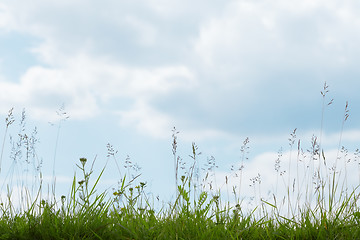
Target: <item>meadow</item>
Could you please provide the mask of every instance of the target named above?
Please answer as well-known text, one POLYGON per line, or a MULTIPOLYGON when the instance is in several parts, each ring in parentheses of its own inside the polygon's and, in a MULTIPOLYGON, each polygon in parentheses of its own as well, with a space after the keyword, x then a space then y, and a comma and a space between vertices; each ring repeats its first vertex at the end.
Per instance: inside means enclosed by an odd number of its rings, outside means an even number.
MULTIPOLYGON (((176 191, 173 200, 159 206, 154 206, 158 200, 155 196, 147 194, 147 183, 141 179, 140 174, 132 174, 117 163, 116 154, 111 145, 108 145, 108 159, 114 159, 119 171, 117 188, 99 192, 98 187, 107 165, 95 176, 94 161, 81 157, 76 164, 80 178, 74 176, 68 195, 56 196, 55 191, 44 191, 41 162, 36 155, 37 133, 36 127, 30 134, 25 134, 25 112, 19 120, 20 129, 15 138, 7 133, 16 121, 11 108, 5 120, 5 129, 0 158, 0 174, 6 175, 6 182, 2 183, 7 193, 0 200, 0 239, 234 239, 360 239, 360 212, 358 204, 359 196, 358 186, 348 186, 348 168, 359 168, 360 151, 356 150, 352 155, 342 146, 340 134, 336 156, 333 160, 328 158, 322 147, 323 116, 321 120, 320 137, 312 136, 310 149, 303 150, 300 141, 296 137, 296 128, 291 132, 289 138, 289 150, 286 156, 279 150, 278 158, 273 160, 276 185, 270 195, 264 196, 260 190, 261 182, 260 174, 250 180, 254 195, 250 200, 256 205, 252 208, 247 206, 242 195, 242 185, 246 185, 249 179, 243 179, 243 173, 246 169, 248 148, 249 138, 245 139, 240 147, 241 155, 240 163, 234 166, 221 187, 217 187, 216 183, 217 166, 214 158, 208 158, 205 166, 199 166, 198 158, 200 153, 197 145, 194 142, 189 150, 190 156, 184 160, 178 153, 178 130, 173 128, 171 142, 174 166, 174 183, 176 191), (1 168, 1 163, 8 159, 4 154, 5 141, 10 141, 12 147, 10 158, 14 167, 7 172, 1 168), (14 169, 26 174, 15 175, 14 169), (296 172, 289 166, 296 166, 296 172), (22 171, 25 167, 32 171, 22 171)), ((322 116, 326 107, 333 103, 327 100, 328 87, 325 83, 321 93, 323 101, 322 116)), ((346 103, 341 128, 341 134, 349 116, 348 102, 346 103)))

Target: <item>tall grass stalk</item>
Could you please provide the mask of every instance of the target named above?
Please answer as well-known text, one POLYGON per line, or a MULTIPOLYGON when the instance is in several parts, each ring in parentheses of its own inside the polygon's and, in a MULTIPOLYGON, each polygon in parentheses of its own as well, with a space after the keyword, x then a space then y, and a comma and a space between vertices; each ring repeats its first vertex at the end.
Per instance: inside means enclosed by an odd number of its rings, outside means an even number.
POLYGON ((5 146, 6 139, 9 126, 15 121, 13 114, 13 109, 15 108, 11 108, 8 113, 7 118, 6 116, 5 123, 6 127, 5 128, 5 132, 4 134, 2 146, 0 158, 0 172, 1 174, 2 164, 3 154, 5 146))
POLYGON ((65 107, 64 104, 58 109, 60 110, 56 111, 57 114, 59 118, 57 129, 57 131, 55 143, 53 161, 53 168, 52 172, 53 176, 53 182, 55 182, 55 175, 56 163, 56 159, 58 147, 59 138, 60 134, 60 130, 62 125, 62 122, 66 121, 69 117, 65 111, 65 107))
POLYGON ((177 134, 180 133, 176 130, 175 126, 172 130, 172 151, 174 163, 174 168, 175 184, 176 198, 178 198, 178 190, 177 192, 178 185, 178 181, 179 163, 179 158, 177 155, 177 134))

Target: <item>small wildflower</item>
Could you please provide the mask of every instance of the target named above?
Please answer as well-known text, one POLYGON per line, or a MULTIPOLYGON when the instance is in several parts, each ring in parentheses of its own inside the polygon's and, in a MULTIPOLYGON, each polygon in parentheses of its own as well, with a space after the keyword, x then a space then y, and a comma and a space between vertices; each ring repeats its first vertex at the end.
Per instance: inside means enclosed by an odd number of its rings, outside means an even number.
POLYGON ((184 183, 185 180, 185 176, 183 174, 181 177, 181 181, 184 183))
POLYGON ((83 167, 84 167, 87 161, 87 159, 85 158, 80 158, 80 161, 83 167))

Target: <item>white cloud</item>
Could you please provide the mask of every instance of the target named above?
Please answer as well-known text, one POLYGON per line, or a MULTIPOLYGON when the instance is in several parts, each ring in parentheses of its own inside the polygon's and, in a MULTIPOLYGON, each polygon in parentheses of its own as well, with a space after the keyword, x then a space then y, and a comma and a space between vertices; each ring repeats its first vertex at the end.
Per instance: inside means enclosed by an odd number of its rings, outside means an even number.
POLYGON ((118 113, 120 117, 120 124, 124 126, 128 126, 135 127, 139 133, 144 133, 153 137, 167 139, 169 135, 169 132, 173 126, 175 120, 169 116, 163 113, 157 111, 150 106, 146 103, 142 101, 137 101, 135 105, 130 110, 126 111, 119 111, 118 113))
POLYGON ((7 112, 8 108, 14 105, 21 103, 25 100, 26 102, 27 97, 26 93, 23 89, 19 88, 17 84, 11 83, 4 80, 4 78, 0 80, 0 89, 2 89, 2 93, 0 96, 0 108, 2 112, 7 112))
POLYGON ((8 7, 3 3, 0 3, 0 29, 3 29, 8 30, 13 24, 13 17, 9 11, 8 7))
MULTIPOLYGON (((356 13, 356 6, 340 2, 312 1, 251 1, 205 2, 173 1, 166 3, 162 0, 123 2, 107 1, 101 4, 88 4, 83 1, 45 1, 37 0, 30 3, 26 1, 15 1, 0 5, 0 14, 5 15, 10 29, 36 37, 40 43, 31 50, 44 66, 31 66, 18 83, 0 82, 8 92, 2 98, 6 106, 26 102, 33 105, 37 118, 43 118, 59 106, 60 102, 65 102, 69 112, 75 118, 82 119, 100 114, 101 106, 116 98, 128 100, 136 105, 141 101, 144 114, 134 114, 139 117, 149 112, 157 116, 165 116, 165 123, 175 117, 161 111, 150 101, 178 91, 192 92, 191 101, 196 102, 188 112, 196 113, 198 109, 204 110, 203 119, 217 118, 202 129, 198 129, 196 136, 200 138, 215 137, 228 138, 224 130, 233 128, 244 119, 243 115, 254 113, 251 104, 267 96, 271 107, 274 96, 265 95, 264 88, 257 88, 259 83, 278 81, 280 89, 288 79, 275 81, 270 74, 280 69, 287 71, 320 68, 325 65, 328 71, 329 62, 347 64, 357 57, 346 48, 357 45, 358 34, 359 18, 356 13)), ((134 126, 140 126, 142 119, 137 119, 134 126)), ((187 123, 194 120, 187 116, 187 123)))
POLYGON ((158 36, 157 29, 151 24, 134 16, 127 16, 125 19, 126 23, 130 26, 137 32, 138 36, 138 40, 141 45, 150 46, 154 44, 157 40, 158 36))
MULTIPOLYGON (((133 68, 110 62, 103 59, 94 59, 88 56, 76 56, 65 60, 61 66, 52 68, 38 67, 40 66, 31 67, 21 78, 19 83, 11 83, 4 81, 0 81, 1 87, 4 92, 1 96, 2 108, 4 112, 11 105, 19 105, 28 107, 31 116, 37 119, 42 119, 46 121, 53 120, 54 114, 54 110, 63 103, 65 103, 67 112, 74 119, 84 119, 95 116, 101 112, 99 105, 106 102, 111 99, 120 97, 129 99, 134 102, 143 102, 144 104, 135 108, 131 118, 124 115, 124 121, 130 124, 130 119, 134 120, 135 125, 139 124, 141 129, 150 129, 149 119, 143 118, 143 115, 152 114, 154 110, 148 105, 147 101, 162 94, 167 94, 173 91, 185 90, 190 88, 197 82, 190 70, 183 66, 169 66, 153 68, 133 68)), ((166 122, 166 117, 162 120, 163 114, 155 118, 157 123, 166 122)), ((150 132, 156 135, 158 129, 150 132)))
POLYGON ((229 4, 221 17, 217 17, 208 22, 204 23, 201 27, 199 36, 193 45, 196 51, 205 64, 216 68, 225 67, 228 71, 236 67, 240 72, 265 70, 271 68, 276 69, 309 67, 313 65, 322 66, 333 66, 350 59, 357 58, 357 54, 345 50, 346 45, 354 46, 360 38, 358 31, 360 18, 357 13, 358 6, 350 4, 345 4, 340 1, 333 2, 315 1, 304 1, 298 2, 281 0, 279 1, 234 1, 229 4))
POLYGON ((323 145, 332 146, 338 146, 339 140, 340 142, 340 136, 341 138, 342 144, 345 145, 349 143, 357 144, 360 140, 360 130, 358 129, 351 129, 349 130, 345 130, 341 133, 342 132, 338 132, 326 133, 328 132, 323 133, 322 139, 323 145))
MULTIPOLYGON (((132 114, 120 115, 125 118, 120 120, 136 128, 148 131, 155 136, 162 135, 156 130, 151 130, 151 119, 142 117, 149 114, 156 119, 157 124, 167 123, 167 116, 150 106, 148 102, 153 98, 175 91, 189 90, 197 83, 194 75, 187 66, 179 64, 169 64, 151 67, 141 66, 132 66, 120 63, 112 56, 91 54, 92 49, 99 45, 97 33, 86 26, 82 26, 79 33, 72 34, 73 25, 66 28, 68 20, 63 23, 59 21, 67 8, 73 12, 79 12, 79 16, 70 15, 65 18, 75 20, 74 25, 78 25, 80 20, 94 15, 96 20, 89 18, 88 25, 101 24, 106 26, 109 19, 115 20, 114 24, 123 29, 125 25, 137 34, 136 38, 140 45, 150 46, 157 41, 157 31, 152 24, 134 14, 121 15, 117 13, 103 15, 101 11, 93 12, 96 7, 92 5, 84 11, 72 4, 64 3, 58 5, 57 14, 49 15, 53 10, 54 6, 37 1, 27 9, 27 2, 19 8, 15 8, 17 4, 8 6, 9 12, 18 13, 12 30, 25 32, 38 37, 43 41, 31 50, 45 66, 34 66, 28 69, 18 83, 8 83, 4 79, 0 82, 6 94, 2 95, 2 107, 4 112, 12 105, 26 106, 32 117, 44 120, 52 120, 55 116, 53 111, 64 101, 66 109, 72 119, 83 119, 95 116, 101 112, 100 105, 106 103, 115 98, 122 98, 129 99, 129 102, 141 102, 145 104, 134 109, 132 114), (81 46, 75 38, 83 34, 80 38, 81 46), (31 7, 35 5, 42 6, 38 8, 31 7)), ((111 4, 103 6, 107 8, 117 8, 111 4)), ((118 111, 126 111, 121 109, 114 109, 118 111)))

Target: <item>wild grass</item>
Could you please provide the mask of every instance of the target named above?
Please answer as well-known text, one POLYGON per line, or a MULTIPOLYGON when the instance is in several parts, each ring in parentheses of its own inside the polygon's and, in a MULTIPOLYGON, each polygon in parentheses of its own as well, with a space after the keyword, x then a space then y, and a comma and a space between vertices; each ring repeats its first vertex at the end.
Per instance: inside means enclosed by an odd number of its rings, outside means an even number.
MULTIPOLYGON (((239 239, 360 239, 360 213, 358 204, 359 194, 357 187, 351 189, 348 185, 348 175, 349 154, 347 149, 342 146, 342 136, 340 136, 336 158, 330 161, 322 146, 324 111, 333 101, 326 102, 328 87, 325 82, 322 92, 323 102, 320 134, 318 138, 313 134, 310 150, 303 150, 296 134, 297 129, 291 131, 289 139, 289 151, 285 154, 281 148, 274 162, 274 177, 276 181, 271 197, 262 195, 262 177, 260 173, 250 179, 250 185, 253 192, 250 201, 255 202, 255 208, 246 207, 243 187, 246 181, 243 174, 248 162, 249 138, 245 139, 240 149, 241 155, 240 163, 232 166, 222 185, 216 175, 218 167, 214 157, 207 158, 205 165, 201 167, 199 160, 201 153, 195 142, 191 146, 190 161, 186 162, 178 154, 178 132, 175 127, 172 131, 172 150, 174 166, 174 184, 176 188, 173 201, 158 207, 154 207, 154 199, 146 193, 147 183, 140 180, 140 174, 131 175, 131 171, 140 169, 127 157, 124 170, 119 166, 113 146, 108 144, 107 162, 98 175, 93 176, 95 159, 91 162, 85 158, 80 158, 76 165, 81 177, 74 176, 68 196, 55 197, 55 191, 44 195, 41 165, 36 153, 36 129, 30 134, 25 134, 25 112, 23 111, 17 143, 11 138, 11 159, 13 163, 5 178, 7 185, 3 183, 2 192, 6 189, 7 193, 0 203, 0 239, 7 239, 239 239), (99 184, 108 162, 114 160, 119 176, 118 188, 98 193, 99 184), (28 169, 31 165, 33 177, 29 183, 27 177, 21 177, 24 168, 28 169), (285 161, 289 166, 282 166, 285 161)), ((4 140, 1 151, 0 163, 2 162, 4 149, 9 127, 15 122, 12 108, 5 120, 4 140)), ((341 129, 341 133, 349 116, 349 106, 346 102, 341 129)), ((360 151, 356 149, 352 161, 358 165, 360 151)), ((56 142, 57 147, 61 122, 59 122, 56 142)), ((55 146, 54 165, 55 170, 56 150, 55 146)), ((61 114, 63 122, 65 115, 61 114)))

